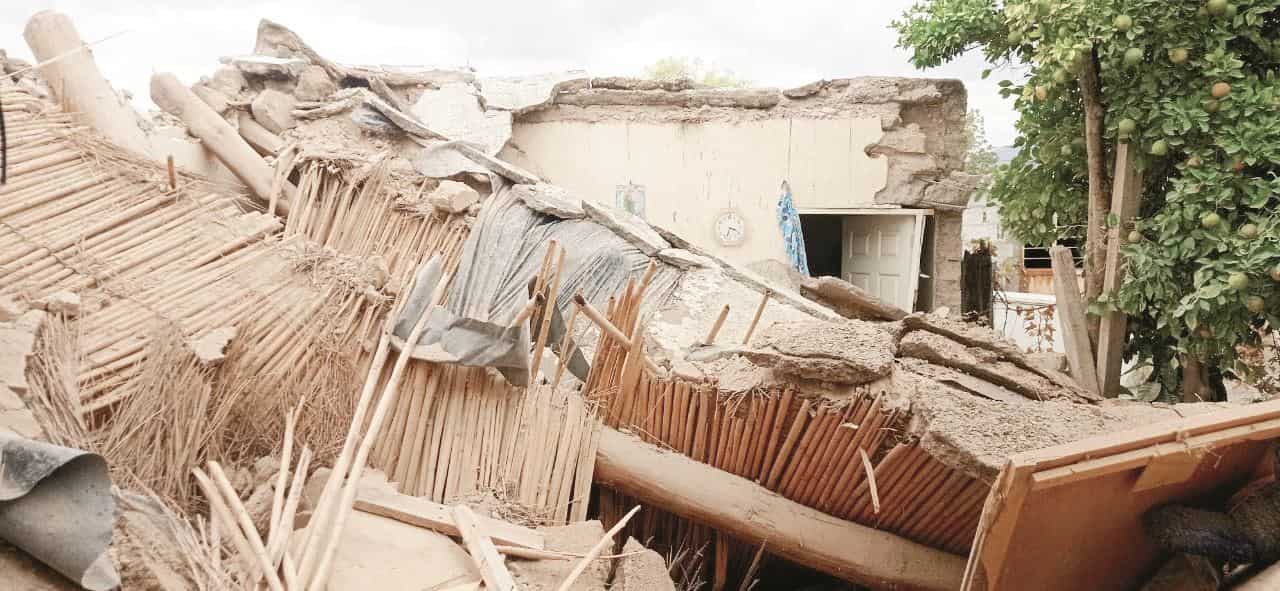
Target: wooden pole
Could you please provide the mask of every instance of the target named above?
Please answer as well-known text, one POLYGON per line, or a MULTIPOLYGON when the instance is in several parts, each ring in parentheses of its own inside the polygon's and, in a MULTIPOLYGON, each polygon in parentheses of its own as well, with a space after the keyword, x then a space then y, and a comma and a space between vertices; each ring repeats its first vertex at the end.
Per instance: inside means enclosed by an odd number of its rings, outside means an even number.
POLYGON ((1089 341, 1085 307, 1079 294, 1074 262, 1069 248, 1054 245, 1050 251, 1058 318, 1062 331, 1064 347, 1074 379, 1082 388, 1091 392, 1099 393, 1099 385, 1092 348, 1089 341))
POLYGON ((766 307, 772 294, 771 290, 765 289, 761 299, 746 333, 741 344, 749 345, 750 341, 766 307))
MULTIPOLYGON (((270 200, 274 171, 252 147, 231 127, 229 123, 193 93, 171 73, 156 73, 151 79, 151 97, 160 108, 182 120, 190 132, 201 141, 206 148, 265 203, 270 200)), ((296 187, 286 181, 282 184, 283 194, 279 207, 282 214, 287 216, 296 195, 296 187)))
POLYGON ((717 318, 709 332, 704 342, 707 345, 713 345, 718 334, 727 318, 730 308, 729 304, 725 304, 722 308, 717 318))
POLYGON ((558 588, 558 591, 569 591, 576 580, 596 558, 602 554, 607 545, 613 541, 614 536, 618 534, 641 508, 637 506, 632 509, 609 530, 589 551, 578 563, 558 588))
POLYGON ((97 67, 91 51, 83 50, 85 44, 68 16, 50 9, 36 13, 29 19, 24 30, 24 37, 37 62, 50 62, 41 68, 41 76, 63 104, 97 132, 117 146, 145 157, 151 158, 151 145, 140 125, 141 118, 127 102, 121 99, 97 67))
POLYGON ((610 428, 602 428, 596 459, 596 480, 603 485, 696 522, 717 529, 734 538, 750 544, 761 544, 768 540, 769 552, 797 563, 861 585, 886 588, 950 591, 959 588, 966 563, 964 557, 933 549, 883 531, 842 520, 787 499, 745 479, 727 473, 673 452, 668 452, 610 428))
MULTIPOLYGON (((1115 173, 1111 203, 1111 213, 1119 222, 1108 230, 1102 285, 1103 293, 1112 294, 1117 290, 1124 275, 1124 267, 1120 251, 1133 219, 1139 213, 1142 179, 1131 154, 1132 144, 1120 143, 1116 150, 1115 173)), ((1109 311, 1101 317, 1097 353, 1097 377, 1101 395, 1111 397, 1117 396, 1119 392, 1123 350, 1127 334, 1127 317, 1120 311, 1109 311)))

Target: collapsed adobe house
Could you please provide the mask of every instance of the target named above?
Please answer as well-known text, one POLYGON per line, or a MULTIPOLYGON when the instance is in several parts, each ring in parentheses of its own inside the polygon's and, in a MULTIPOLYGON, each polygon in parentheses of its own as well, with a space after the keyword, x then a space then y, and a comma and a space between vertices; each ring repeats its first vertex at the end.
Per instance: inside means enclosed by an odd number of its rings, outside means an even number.
MULTIPOLYGON (((137 127, 138 150, 100 121, 126 106, 77 93, 76 84, 106 85, 86 52, 0 86, 10 131, 11 183, 0 191, 0 296, 47 314, 22 314, 18 377, 4 377, 51 441, 90 447, 95 431, 115 444, 103 452, 126 485, 135 482, 200 509, 188 472, 210 458, 247 468, 282 445, 287 411, 305 400, 295 437, 315 449, 316 465, 329 465, 342 446, 366 370, 387 387, 387 420, 372 442, 367 462, 396 487, 396 503, 452 503, 486 494, 541 524, 575 528, 592 518, 613 526, 635 504, 644 507, 625 531, 666 556, 675 579, 721 588, 759 577, 765 587, 819 574, 876 588, 955 589, 995 474, 1011 454, 1174 417, 1172 409, 1094 400, 1054 368, 1042 368, 990 334, 942 317, 897 310, 851 288, 814 286, 815 301, 725 261, 713 251, 619 209, 585 200, 504 159, 500 142, 484 143, 485 132, 521 119, 517 112, 583 90, 525 94, 504 112, 455 86, 476 80, 470 72, 349 67, 328 61, 283 27, 264 21, 254 56, 239 57, 191 90, 158 73, 152 92, 201 156, 167 171, 154 128, 137 127), (400 331, 398 349, 413 355, 398 383, 375 361, 381 327, 413 290, 423 264, 435 259, 447 278, 417 343, 400 331), (157 449, 185 452, 173 463, 150 462, 157 449)), ((355 553, 360 544, 387 543, 418 529, 398 522, 395 535, 355 527, 340 551, 332 589, 361 584, 355 553)), ((671 589, 671 578, 648 574, 624 589, 671 589)), ((256 475, 235 488, 249 500, 273 488, 256 475)), ((71 29, 64 16, 41 13, 28 31, 52 24, 71 29)), ((376 503, 361 489, 354 514, 367 521, 376 503)), ((80 46, 76 40, 47 50, 56 56, 80 46)), ((237 552, 214 547, 214 555, 231 564, 237 552)), ((842 92, 837 82, 816 94, 842 92)))
POLYGON ((650 222, 682 236, 729 261, 792 284, 775 208, 784 182, 805 222, 805 240, 811 272, 844 278, 907 310, 959 305, 960 214, 974 185, 963 172, 966 93, 959 81, 876 77, 825 80, 790 89, 759 88, 735 90, 700 89, 686 81, 660 82, 622 78, 572 78, 566 73, 547 104, 515 112, 512 137, 500 155, 577 195, 626 207, 650 222), (735 240, 717 235, 716 220, 728 213, 740 219, 743 236, 735 240), (896 259, 912 259, 899 270, 896 259))

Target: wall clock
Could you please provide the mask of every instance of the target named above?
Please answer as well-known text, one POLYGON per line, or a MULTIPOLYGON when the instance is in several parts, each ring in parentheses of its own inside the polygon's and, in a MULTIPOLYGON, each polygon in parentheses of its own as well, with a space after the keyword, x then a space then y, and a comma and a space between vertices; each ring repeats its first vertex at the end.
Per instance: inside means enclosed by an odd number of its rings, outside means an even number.
POLYGON ((721 213, 716 219, 714 225, 714 231, 717 238, 722 245, 727 246, 736 246, 742 244, 745 238, 745 221, 737 211, 732 210, 728 210, 721 213))

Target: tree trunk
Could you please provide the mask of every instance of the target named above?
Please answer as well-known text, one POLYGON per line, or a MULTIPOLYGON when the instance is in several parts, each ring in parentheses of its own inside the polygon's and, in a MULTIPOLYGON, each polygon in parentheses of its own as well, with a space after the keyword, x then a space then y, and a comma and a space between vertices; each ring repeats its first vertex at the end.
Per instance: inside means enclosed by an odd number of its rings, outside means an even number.
MULTIPOLYGON (((1109 209, 1109 184, 1105 163, 1105 152, 1102 136, 1105 107, 1102 102, 1098 60, 1096 52, 1091 50, 1080 75, 1080 83, 1083 100, 1088 177, 1088 210, 1084 265, 1085 277, 1085 296, 1087 301, 1093 301, 1102 293, 1107 236, 1106 220, 1109 209)), ((1097 351, 1100 322, 1099 316, 1088 316, 1088 325, 1090 340, 1097 351)))

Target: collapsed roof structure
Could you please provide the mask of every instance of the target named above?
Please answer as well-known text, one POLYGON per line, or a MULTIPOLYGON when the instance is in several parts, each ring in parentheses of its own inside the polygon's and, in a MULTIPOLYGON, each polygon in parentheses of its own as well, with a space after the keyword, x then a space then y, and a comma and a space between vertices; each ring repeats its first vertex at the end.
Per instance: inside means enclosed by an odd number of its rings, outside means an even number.
MULTIPOLYGON (((152 97, 168 115, 145 122, 110 89, 64 15, 40 13, 26 35, 43 66, 33 71, 7 62, 0 95, 9 129, 11 180, 0 192, 0 298, 17 309, 44 309, 21 317, 26 337, 0 361, 2 383, 40 428, 14 431, 102 452, 124 484, 149 488, 182 509, 203 510, 188 473, 211 459, 246 466, 296 439, 312 447, 317 464, 340 462, 362 419, 362 390, 382 386, 387 419, 369 434, 368 465, 382 471, 398 492, 354 493, 357 515, 406 515, 416 501, 452 504, 488 494, 539 524, 567 527, 595 518, 667 555, 666 569, 682 584, 708 581, 716 589, 811 571, 873 588, 958 589, 991 486, 1011 455, 1182 416, 1169 408, 1096 399, 1056 368, 1044 366, 988 332, 942 316, 896 310, 835 279, 806 280, 804 295, 753 274, 625 211, 576 197, 501 158, 513 116, 556 102, 591 109, 587 96, 638 97, 720 105, 774 100, 770 90, 729 91, 580 77, 513 80, 478 78, 471 71, 344 66, 324 58, 283 25, 262 21, 254 55, 225 58, 225 66, 190 88, 167 73, 153 78, 152 97), (433 259, 445 280, 427 314, 416 342, 408 324, 395 329, 396 349, 414 358, 398 370, 383 366, 376 343, 433 259)), ((662 576, 599 574, 591 588, 672 589, 670 577, 662 576)), ((361 544, 343 541, 330 589, 361 583, 341 557, 361 544)), ((513 566, 517 583, 537 589, 536 576, 513 566)), ((251 502, 257 480, 247 475, 238 492, 251 502)), ((284 495, 284 486, 269 484, 264 495, 284 495)), ((259 580, 250 568, 231 580, 259 580)))

